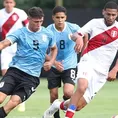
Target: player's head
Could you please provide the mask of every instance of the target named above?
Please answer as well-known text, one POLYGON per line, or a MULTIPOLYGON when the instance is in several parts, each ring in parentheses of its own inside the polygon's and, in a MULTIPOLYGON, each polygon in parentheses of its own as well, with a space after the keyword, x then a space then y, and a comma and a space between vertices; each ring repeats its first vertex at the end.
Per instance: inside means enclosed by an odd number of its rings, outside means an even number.
POLYGON ((54 9, 52 11, 52 18, 54 22, 57 29, 63 29, 64 27, 64 26, 67 16, 66 17, 67 12, 66 8, 62 6, 58 6, 54 7, 54 9))
POLYGON ((6 10, 6 12, 10 13, 10 11, 11 13, 13 9, 15 5, 16 5, 15 0, 3 0, 3 4, 6 10))
POLYGON ((118 6, 115 2, 111 1, 110 1, 106 3, 103 10, 103 14, 105 21, 106 25, 108 26, 112 25, 115 21, 118 15, 118 6))
POLYGON ((42 25, 44 19, 44 15, 43 10, 39 7, 33 7, 29 9, 28 12, 29 28, 30 30, 35 32, 39 30, 41 25, 42 25))

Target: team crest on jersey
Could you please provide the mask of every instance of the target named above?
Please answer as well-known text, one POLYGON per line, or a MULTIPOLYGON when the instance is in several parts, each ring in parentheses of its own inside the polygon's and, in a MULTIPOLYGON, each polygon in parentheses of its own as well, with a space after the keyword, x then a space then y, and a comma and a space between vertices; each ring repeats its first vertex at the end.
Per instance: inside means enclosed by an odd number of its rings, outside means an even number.
POLYGON ((115 36, 116 38, 118 34, 117 31, 113 30, 111 31, 111 35, 114 39, 115 36))
POLYGON ((47 36, 43 34, 42 37, 42 39, 45 43, 47 40, 47 36))
POLYGON ((13 15, 12 18, 15 22, 18 18, 18 16, 17 15, 13 15))
POLYGON ((0 82, 0 87, 1 89, 4 85, 4 82, 0 82))

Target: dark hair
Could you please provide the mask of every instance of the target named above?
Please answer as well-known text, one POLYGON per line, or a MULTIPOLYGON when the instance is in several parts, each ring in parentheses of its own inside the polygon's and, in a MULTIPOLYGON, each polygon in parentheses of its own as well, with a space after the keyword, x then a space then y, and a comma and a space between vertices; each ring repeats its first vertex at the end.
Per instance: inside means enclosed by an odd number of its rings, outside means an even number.
POLYGON ((43 10, 39 7, 33 7, 29 9, 28 12, 28 16, 34 18, 40 18, 44 17, 44 15, 43 10))
POLYGON ((65 12, 63 13, 67 14, 67 11, 65 7, 61 6, 57 6, 53 8, 52 13, 54 15, 59 12, 65 12))
POLYGON ((116 2, 112 1, 110 1, 106 3, 104 7, 104 9, 108 9, 106 8, 113 9, 117 9, 118 11, 118 6, 116 2))

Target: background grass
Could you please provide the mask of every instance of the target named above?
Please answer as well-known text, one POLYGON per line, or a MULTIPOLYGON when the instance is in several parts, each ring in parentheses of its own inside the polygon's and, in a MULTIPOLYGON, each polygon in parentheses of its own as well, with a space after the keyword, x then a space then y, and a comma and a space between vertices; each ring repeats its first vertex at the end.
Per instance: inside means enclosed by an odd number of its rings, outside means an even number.
MULTIPOLYGON (((107 82, 105 86, 103 87, 90 104, 88 104, 85 108, 78 112, 77 111, 74 118, 111 118, 113 115, 118 114, 118 80, 114 81, 116 82, 107 82)), ((37 90, 26 102, 26 111, 24 112, 18 112, 17 109, 15 109, 6 117, 9 118, 41 118, 43 113, 49 106, 50 105, 49 100, 49 92, 47 88, 47 83, 46 79, 41 79, 41 82, 37 90)), ((60 88, 59 91, 60 95, 59 97, 61 98, 63 94, 62 93, 62 88, 60 88)), ((61 110, 61 118, 64 118, 64 114, 61 110)))

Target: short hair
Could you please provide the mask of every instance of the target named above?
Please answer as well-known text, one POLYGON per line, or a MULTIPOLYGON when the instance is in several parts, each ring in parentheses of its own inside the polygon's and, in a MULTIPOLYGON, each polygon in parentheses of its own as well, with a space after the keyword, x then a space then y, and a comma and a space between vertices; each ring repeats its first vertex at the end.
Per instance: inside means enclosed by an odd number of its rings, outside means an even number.
POLYGON ((63 13, 67 14, 67 11, 65 7, 61 6, 57 6, 53 8, 52 13, 54 15, 59 12, 63 12, 63 13))
POLYGON ((113 9, 117 9, 118 11, 118 6, 116 2, 112 1, 110 1, 106 3, 104 7, 104 9, 108 9, 106 8, 113 9))
POLYGON ((40 18, 44 17, 44 15, 43 10, 39 7, 33 7, 29 9, 28 12, 28 16, 34 18, 40 18))

